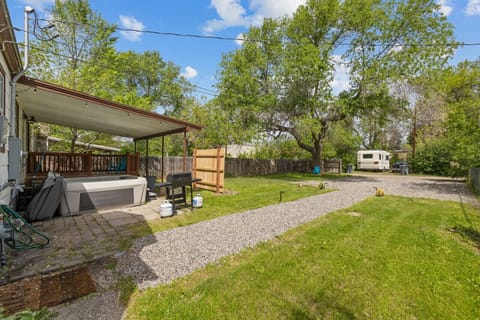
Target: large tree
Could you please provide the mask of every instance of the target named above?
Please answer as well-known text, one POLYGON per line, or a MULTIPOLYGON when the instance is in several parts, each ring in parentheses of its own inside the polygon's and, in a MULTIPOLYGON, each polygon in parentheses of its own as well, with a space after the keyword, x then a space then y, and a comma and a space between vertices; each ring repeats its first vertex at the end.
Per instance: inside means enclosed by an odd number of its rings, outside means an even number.
POLYGON ((120 62, 117 67, 126 86, 127 90, 134 92, 137 96, 145 99, 149 99, 150 103, 149 109, 151 111, 160 106, 166 114, 178 114, 183 107, 185 102, 188 98, 188 94, 192 92, 192 87, 190 83, 180 75, 180 67, 171 62, 164 61, 158 51, 148 51, 141 53, 130 51, 119 53, 119 58, 120 62))
POLYGON ((236 121, 247 127, 270 132, 285 132, 292 136, 300 147, 310 152, 315 163, 321 165, 324 142, 331 125, 348 117, 368 112, 372 108, 380 112, 392 107, 388 102, 391 85, 397 81, 405 81, 444 64, 452 53, 452 46, 446 45, 453 41, 452 27, 441 13, 433 0, 346 0, 309 0, 290 17, 278 19, 266 19, 261 27, 252 27, 245 37, 246 41, 241 48, 225 55, 221 63, 218 86, 220 94, 216 104, 223 106, 235 117, 236 121), (332 82, 338 64, 343 64, 350 72, 350 90, 339 96, 333 91, 332 82))
POLYGON ((447 71, 441 83, 448 107, 448 113, 446 121, 448 144, 452 157, 461 173, 465 173, 471 165, 479 165, 480 161, 480 59, 473 61, 466 61, 447 71))
MULTIPOLYGON (((113 59, 115 52, 114 45, 117 39, 113 36, 115 26, 106 22, 103 18, 92 10, 87 0, 57 0, 48 12, 48 21, 39 22, 36 18, 34 30, 35 39, 32 40, 32 67, 28 70, 28 74, 39 79, 59 84, 66 87, 92 94, 97 94, 99 89, 105 85, 98 73, 85 72, 94 69, 98 70, 98 66, 103 64, 108 65, 108 61, 113 59), (47 23, 54 27, 46 27, 47 23)), ((52 131, 57 135, 69 140, 71 153, 75 148, 75 142, 82 137, 84 141, 89 142, 96 140, 101 136, 97 133, 90 133, 73 128, 51 127, 52 131)))
MULTIPOLYGON (((151 111, 159 110, 174 115, 183 107, 191 90, 191 84, 180 75, 180 68, 173 63, 164 61, 158 51, 149 51, 142 53, 131 52, 117 52, 114 46, 117 40, 114 34, 116 26, 105 21, 100 15, 93 11, 86 0, 56 0, 47 15, 48 20, 35 20, 35 38, 32 42, 32 67, 28 70, 31 76, 94 95, 151 111), (49 22, 54 28, 47 28, 49 22)), ((51 132, 55 135, 69 141, 70 151, 75 151, 75 142, 80 139, 84 142, 114 144, 113 136, 71 128, 51 126, 51 132)))

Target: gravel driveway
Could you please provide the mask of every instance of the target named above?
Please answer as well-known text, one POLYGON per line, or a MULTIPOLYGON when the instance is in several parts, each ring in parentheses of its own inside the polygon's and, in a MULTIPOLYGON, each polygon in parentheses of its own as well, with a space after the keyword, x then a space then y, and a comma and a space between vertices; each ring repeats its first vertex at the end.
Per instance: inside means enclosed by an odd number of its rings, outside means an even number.
MULTIPOLYGON (((329 188, 336 188, 336 191, 291 202, 287 202, 230 215, 184 227, 172 229, 136 240, 134 245, 118 259, 117 270, 124 276, 132 276, 140 289, 170 282, 176 278, 187 275, 200 268, 223 257, 237 253, 247 247, 253 247, 260 242, 269 240, 289 229, 312 220, 329 212, 348 207, 374 194, 374 187, 383 188, 386 194, 457 201, 479 205, 463 181, 443 178, 371 174, 356 174, 350 177, 327 181, 329 188)), ((124 309, 118 302, 117 293, 111 289, 67 304, 51 308, 59 312, 58 319, 121 319, 124 309)), ((113 278, 109 271, 98 269, 94 274, 100 287, 107 288, 113 278)))

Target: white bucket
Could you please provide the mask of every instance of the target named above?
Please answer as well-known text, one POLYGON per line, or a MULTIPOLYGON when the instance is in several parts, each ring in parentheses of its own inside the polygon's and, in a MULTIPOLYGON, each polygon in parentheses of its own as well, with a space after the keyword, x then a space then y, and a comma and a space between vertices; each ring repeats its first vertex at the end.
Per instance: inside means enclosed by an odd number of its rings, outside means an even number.
POLYGON ((162 204, 160 206, 160 216, 163 217, 169 217, 173 215, 172 205, 168 200, 164 200, 162 204))
POLYGON ((196 208, 201 208, 203 205, 203 197, 199 194, 197 194, 193 199, 193 207, 196 208))

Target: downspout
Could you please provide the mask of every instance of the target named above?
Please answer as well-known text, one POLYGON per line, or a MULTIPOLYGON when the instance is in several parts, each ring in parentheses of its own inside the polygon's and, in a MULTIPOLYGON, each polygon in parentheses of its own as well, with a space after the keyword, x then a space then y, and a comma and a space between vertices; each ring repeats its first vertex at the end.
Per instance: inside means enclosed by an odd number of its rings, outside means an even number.
POLYGON ((16 125, 16 84, 19 79, 24 75, 29 66, 29 61, 28 57, 29 53, 29 14, 34 12, 33 8, 27 5, 24 10, 24 64, 22 70, 13 77, 10 82, 11 94, 10 119, 10 132, 9 137, 15 137, 16 125))

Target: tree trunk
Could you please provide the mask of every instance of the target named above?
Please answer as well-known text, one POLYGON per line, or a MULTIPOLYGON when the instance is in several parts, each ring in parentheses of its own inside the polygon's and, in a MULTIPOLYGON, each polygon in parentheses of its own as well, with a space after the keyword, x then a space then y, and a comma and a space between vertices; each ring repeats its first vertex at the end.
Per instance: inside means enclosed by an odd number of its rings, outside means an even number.
POLYGON ((70 148, 70 152, 73 153, 75 152, 75 144, 78 138, 78 129, 74 128, 73 128, 71 130, 72 136, 71 134, 70 148))
POLYGON ((318 143, 315 143, 314 146, 312 153, 312 158, 314 167, 315 166, 319 166, 322 173, 323 171, 323 163, 322 159, 323 155, 323 143, 322 141, 318 141, 318 143))

